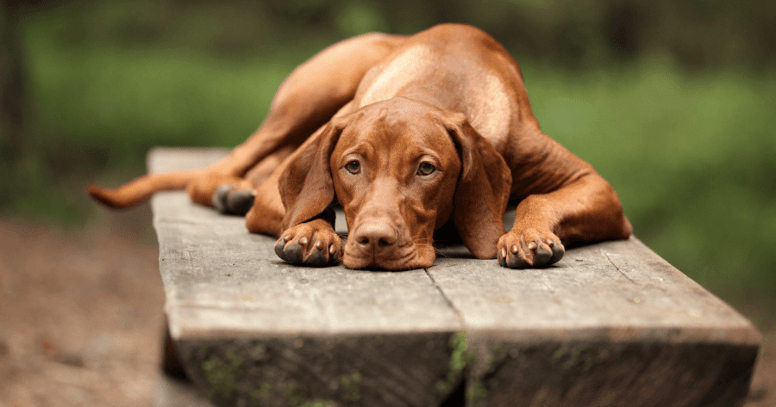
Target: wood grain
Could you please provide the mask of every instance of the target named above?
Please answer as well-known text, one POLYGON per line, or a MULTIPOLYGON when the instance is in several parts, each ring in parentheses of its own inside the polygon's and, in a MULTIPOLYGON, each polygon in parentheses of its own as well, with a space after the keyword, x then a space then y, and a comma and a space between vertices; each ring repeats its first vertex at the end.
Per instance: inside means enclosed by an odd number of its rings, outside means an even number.
POLYGON ((570 250, 557 266, 536 270, 512 270, 484 265, 474 265, 468 260, 449 258, 439 260, 428 272, 461 315, 469 335, 469 348, 472 360, 468 378, 469 405, 617 406, 626 404, 632 406, 729 406, 742 404, 747 391, 761 336, 746 319, 655 254, 634 237, 627 241, 604 242, 570 250))
MULTIPOLYGON (((451 337, 462 328, 461 320, 424 270, 413 270, 401 273, 349 270, 341 266, 324 268, 298 268, 285 263, 273 253, 274 237, 246 233, 243 218, 221 215, 210 209, 191 204, 184 192, 163 192, 153 196, 154 223, 160 246, 160 269, 166 293, 166 310, 172 335, 190 377, 219 405, 301 405, 307 402, 335 402, 340 405, 419 406, 439 405, 447 395, 447 391, 436 391, 437 385, 446 379, 449 367, 451 337)), ((210 150, 198 155, 192 152, 157 150, 149 155, 149 166, 152 171, 202 166, 222 156, 222 151, 210 150)))
MULTIPOLYGON (((499 267, 495 260, 476 260, 462 247, 443 248, 434 266, 426 270, 383 272, 330 268, 300 268, 283 263, 271 249, 276 238, 246 233, 243 218, 221 215, 210 209, 191 204, 184 192, 165 192, 153 196, 154 223, 160 246, 160 268, 166 292, 166 309, 171 333, 190 376, 218 405, 329 405, 432 406, 447 402, 480 406, 537 405, 548 406, 729 406, 742 405, 762 337, 749 321, 652 252, 636 238, 573 248, 556 266, 534 270, 511 270, 499 267), (466 380, 466 399, 450 400, 460 380, 466 380)), ((226 155, 223 150, 154 149, 149 155, 149 171, 202 167, 226 155)), ((337 231, 347 230, 339 216, 337 231)))

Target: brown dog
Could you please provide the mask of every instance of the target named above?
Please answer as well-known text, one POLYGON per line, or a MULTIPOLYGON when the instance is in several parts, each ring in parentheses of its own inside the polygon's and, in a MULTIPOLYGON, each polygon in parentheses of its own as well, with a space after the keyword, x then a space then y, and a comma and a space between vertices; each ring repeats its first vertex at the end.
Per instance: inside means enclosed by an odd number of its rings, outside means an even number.
POLYGON ((90 185, 89 194, 111 207, 128 207, 147 199, 154 191, 185 188, 193 201, 232 213, 245 214, 248 231, 280 236, 275 250, 281 258, 293 264, 326 265, 340 261, 348 268, 377 267, 396 270, 431 266, 434 261, 433 232, 452 219, 465 245, 477 258, 498 258, 500 265, 515 268, 550 265, 565 254, 562 242, 628 238, 632 230, 614 190, 593 168, 541 132, 531 110, 518 63, 493 38, 473 27, 445 23, 412 36, 369 34, 336 43, 297 68, 283 83, 274 98, 270 114, 256 133, 226 158, 202 170, 146 175, 112 191, 90 185), (333 203, 343 206, 350 231, 343 252, 342 241, 333 228, 333 203), (520 199, 513 228, 505 234, 502 218, 509 199, 520 199))

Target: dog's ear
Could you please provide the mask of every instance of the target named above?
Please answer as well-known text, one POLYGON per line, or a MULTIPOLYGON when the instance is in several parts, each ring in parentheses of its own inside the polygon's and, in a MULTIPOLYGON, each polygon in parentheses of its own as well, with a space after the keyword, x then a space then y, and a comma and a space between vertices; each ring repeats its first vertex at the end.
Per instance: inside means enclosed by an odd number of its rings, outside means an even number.
POLYGON ((312 219, 321 215, 334 200, 335 195, 329 161, 332 152, 345 125, 345 121, 334 119, 327 124, 318 134, 314 135, 303 144, 288 164, 285 170, 279 179, 279 190, 282 202, 285 208, 285 213, 281 226, 283 230, 312 219))
POLYGON ((464 244, 478 258, 496 258, 498 239, 505 233, 503 217, 508 201, 512 182, 511 171, 502 157, 489 142, 472 127, 463 114, 448 114, 442 122, 456 144, 462 161, 462 169, 455 193, 453 219, 464 244))

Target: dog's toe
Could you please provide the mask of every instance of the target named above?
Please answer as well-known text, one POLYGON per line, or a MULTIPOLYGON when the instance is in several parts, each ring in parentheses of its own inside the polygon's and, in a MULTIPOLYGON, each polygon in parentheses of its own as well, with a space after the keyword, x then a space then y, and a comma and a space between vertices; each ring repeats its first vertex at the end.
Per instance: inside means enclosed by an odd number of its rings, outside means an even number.
POLYGON ((515 255, 509 255, 506 263, 507 267, 514 269, 521 269, 528 268, 531 266, 527 262, 515 254, 515 255))
POLYGON ((303 262, 303 248, 299 241, 296 241, 287 245, 286 245, 283 251, 286 257, 286 261, 292 264, 299 264, 303 262))
POLYGON ((320 267, 328 265, 330 260, 327 254, 331 254, 331 260, 336 262, 336 256, 327 252, 326 245, 319 241, 311 245, 308 245, 308 239, 303 237, 289 243, 291 239, 290 234, 278 239, 274 247, 275 252, 280 258, 289 263, 297 265, 303 265, 315 267, 320 267))
POLYGON ((317 247, 320 245, 316 245, 312 250, 312 254, 310 255, 305 263, 306 265, 316 267, 321 267, 327 265, 328 262, 325 250, 321 247, 317 247))
POLYGON ((534 266, 542 266, 547 265, 550 260, 552 256, 552 252, 542 245, 537 245, 539 246, 535 249, 534 260, 534 266))
POLYGON ((549 240, 548 244, 552 251, 552 255, 550 259, 547 264, 550 265, 555 263, 562 259, 565 253, 565 248, 562 243, 557 243, 551 240, 549 240))
POLYGON ((512 245, 508 251, 506 247, 502 247, 499 251, 497 255, 498 260, 499 264, 503 267, 507 267, 515 269, 520 269, 530 267, 530 266, 526 261, 519 257, 518 253, 518 249, 516 245, 512 245))
POLYGON ((518 253, 519 250, 517 245, 513 245, 510 250, 506 250, 506 256, 505 265, 510 268, 516 269, 520 269, 530 267, 530 264, 520 257, 518 253))
POLYGON ((285 236, 278 239, 274 246, 274 250, 277 256, 281 258, 282 260, 287 261, 288 261, 288 259, 285 253, 285 247, 288 241, 291 237, 292 236, 288 235, 285 236))

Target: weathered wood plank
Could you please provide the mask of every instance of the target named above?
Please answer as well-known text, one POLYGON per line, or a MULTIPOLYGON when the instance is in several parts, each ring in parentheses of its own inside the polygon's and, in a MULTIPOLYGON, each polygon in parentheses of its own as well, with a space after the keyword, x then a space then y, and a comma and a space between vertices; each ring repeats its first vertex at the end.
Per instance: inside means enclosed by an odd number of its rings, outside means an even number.
MULTIPOLYGON (((171 334, 194 382, 209 389, 210 395, 221 405, 256 402, 260 405, 295 405, 304 400, 332 400, 349 405, 425 406, 438 404, 447 394, 432 389, 446 379, 451 351, 449 344, 451 336, 462 328, 460 319, 423 269, 399 273, 358 271, 342 267, 300 268, 286 264, 275 255, 272 248, 275 238, 247 233, 243 218, 221 215, 212 210, 191 204, 184 192, 157 193, 153 199, 154 224, 160 245, 160 268, 166 294, 166 310, 171 334)), ((151 171, 203 165, 221 156, 223 152, 211 151, 188 158, 188 153, 155 150, 148 159, 151 171)))
MULTIPOLYGON (((531 405, 558 406, 723 406, 743 404, 761 337, 749 321, 664 261, 635 238, 570 249, 558 265, 540 270, 507 270, 490 261, 476 260, 462 247, 445 248, 432 268, 402 272, 355 271, 337 267, 319 269, 293 267, 277 259, 272 248, 275 238, 246 233, 243 218, 220 215, 209 209, 192 205, 183 192, 159 193, 153 199, 154 223, 160 242, 160 268, 167 296, 166 309, 172 334, 191 375, 220 404, 299 405, 306 401, 330 402, 339 405, 438 405, 454 388, 461 374, 466 375, 468 404, 480 406, 531 405)), ((226 154, 221 150, 156 150, 148 156, 151 171, 205 166, 226 154)), ((347 228, 338 218, 338 232, 347 228)))
POLYGON ((746 319, 655 254, 634 237, 627 241, 604 242, 570 250, 556 266, 543 269, 512 270, 493 267, 491 262, 472 262, 467 259, 441 258, 428 272, 463 317, 467 328, 482 331, 525 333, 533 338, 540 335, 552 338, 559 332, 566 339, 604 340, 719 341, 753 344, 759 340, 759 336, 746 319))
POLYGON ((746 393, 761 337, 751 323, 655 254, 634 237, 627 241, 605 242, 570 250, 557 266, 544 269, 515 271, 453 258, 439 259, 429 273, 464 319, 473 361, 469 379, 470 405, 489 406, 513 405, 604 406, 682 406, 728 406, 741 404, 746 393))
POLYGON ((428 330, 447 331, 461 329, 460 321, 423 269, 401 273, 357 271, 341 267, 319 268, 301 268, 292 266, 277 258, 272 248, 275 238, 247 233, 243 218, 220 215, 206 208, 190 205, 185 193, 164 193, 154 199, 154 222, 159 236, 162 277, 166 290, 169 319, 173 337, 213 335, 221 335, 231 332, 313 333, 386 332, 428 330))

